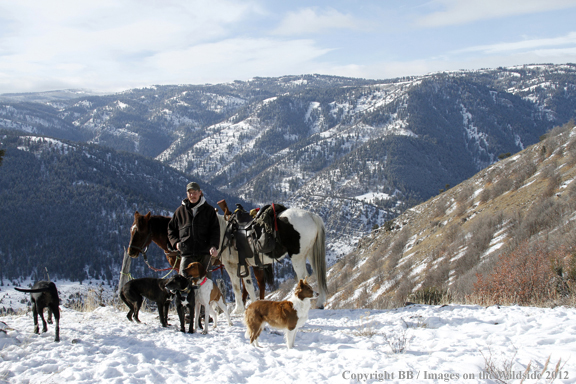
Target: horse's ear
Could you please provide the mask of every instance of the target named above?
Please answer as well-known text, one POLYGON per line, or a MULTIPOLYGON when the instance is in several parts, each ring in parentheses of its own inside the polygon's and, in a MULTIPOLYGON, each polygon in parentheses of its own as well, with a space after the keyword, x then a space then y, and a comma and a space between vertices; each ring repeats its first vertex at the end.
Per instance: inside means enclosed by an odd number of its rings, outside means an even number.
POLYGON ((140 215, 138 211, 136 211, 134 215, 135 219, 136 218, 140 215))
POLYGON ((149 220, 151 216, 151 212, 149 211, 145 216, 146 221, 147 221, 149 220))

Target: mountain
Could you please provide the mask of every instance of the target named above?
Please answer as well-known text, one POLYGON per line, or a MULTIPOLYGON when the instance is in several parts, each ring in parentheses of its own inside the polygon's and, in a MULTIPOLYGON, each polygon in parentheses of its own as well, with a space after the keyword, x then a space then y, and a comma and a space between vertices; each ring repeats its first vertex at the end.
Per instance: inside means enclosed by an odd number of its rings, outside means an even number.
POLYGON ((465 302, 495 304, 561 305, 564 300, 574 300, 576 277, 576 253, 573 245, 576 234, 576 128, 573 121, 550 131, 540 142, 525 149, 484 169, 472 177, 421 204, 411 208, 361 240, 355 250, 337 262, 329 271, 329 288, 328 308, 387 308, 402 305, 407 301, 426 296, 433 301, 465 302), (486 281, 495 276, 491 288, 501 289, 500 298, 481 296, 479 279, 486 281), (519 292, 510 285, 503 284, 510 279, 515 280, 514 284, 524 285, 543 284, 546 291, 519 292))
MULTIPOLYGON (((169 216, 180 204, 186 193, 185 185, 194 179, 200 183, 208 201, 213 204, 222 199, 244 202, 219 190, 200 179, 190 177, 155 160, 131 153, 117 151, 100 146, 25 134, 17 131, 0 130, 0 144, 6 151, 0 170, 0 256, 2 260, 1 280, 27 277, 44 278, 47 271, 51 276, 78 281, 93 278, 115 282, 122 260, 123 248, 128 246, 135 211, 169 216)), ((157 246, 151 246, 149 252, 150 264, 163 268, 167 265, 164 255, 157 246)), ((141 263, 133 263, 132 271, 136 275, 146 275, 147 271, 141 263)))
POLYGON ((576 93, 576 65, 533 65, 472 71, 445 72, 415 77, 386 80, 353 79, 318 75, 289 76, 211 85, 154 86, 105 96, 88 96, 75 99, 34 103, 0 102, 0 126, 55 137, 104 145, 154 158, 183 172, 200 177, 224 192, 240 196, 256 205, 274 202, 303 207, 319 213, 327 224, 331 256, 341 256, 351 249, 347 246, 374 228, 397 216, 407 208, 465 180, 508 153, 515 153, 538 141, 540 136, 575 117, 576 93))

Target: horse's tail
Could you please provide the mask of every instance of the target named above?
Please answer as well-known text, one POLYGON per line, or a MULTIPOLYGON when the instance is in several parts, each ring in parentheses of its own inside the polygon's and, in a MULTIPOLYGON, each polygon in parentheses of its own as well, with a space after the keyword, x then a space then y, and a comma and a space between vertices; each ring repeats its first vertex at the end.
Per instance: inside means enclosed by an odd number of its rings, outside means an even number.
POLYGON ((323 221, 317 214, 311 213, 311 216, 315 223, 318 230, 313 249, 311 264, 316 276, 320 293, 319 305, 322 306, 326 296, 327 291, 326 274, 326 251, 325 240, 326 242, 325 227, 323 221))
POLYGON ((14 287, 15 290, 26 293, 37 293, 46 292, 50 290, 52 289, 49 287, 38 288, 32 289, 25 289, 17 287, 14 287))
POLYGON ((266 284, 267 284, 272 290, 274 285, 275 279, 273 264, 269 264, 264 267, 265 279, 266 284))

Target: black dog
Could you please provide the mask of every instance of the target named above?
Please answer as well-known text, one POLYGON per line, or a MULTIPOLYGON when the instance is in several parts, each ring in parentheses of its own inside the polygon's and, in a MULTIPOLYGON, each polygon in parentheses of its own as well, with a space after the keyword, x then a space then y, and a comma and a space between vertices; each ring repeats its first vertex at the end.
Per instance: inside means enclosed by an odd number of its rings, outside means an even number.
POLYGON ((43 281, 39 281, 33 285, 32 289, 26 289, 15 287, 17 291, 30 293, 34 318, 34 333, 39 333, 38 314, 39 314, 42 320, 43 326, 42 332, 47 332, 47 324, 44 318, 43 312, 44 308, 48 307, 48 323, 52 324, 52 315, 53 313, 56 324, 55 329, 55 342, 59 342, 59 326, 60 312, 59 308, 60 300, 56 286, 53 282, 43 281))
POLYGON ((175 275, 169 279, 169 281, 166 285, 166 289, 175 294, 175 303, 180 322, 180 332, 186 332, 185 327, 185 315, 184 310, 186 306, 189 309, 190 317, 189 333, 194 333, 193 323, 195 303, 195 293, 193 287, 190 286, 188 279, 181 275, 175 275))
POLYGON ((156 278, 139 278, 127 282, 122 288, 120 293, 120 297, 129 308, 127 318, 131 321, 135 320, 136 322, 141 323, 138 316, 143 300, 143 296, 152 301, 156 302, 160 317, 160 321, 163 327, 168 327, 168 312, 170 303, 173 297, 173 293, 166 289, 166 285, 172 280, 167 280, 156 278))

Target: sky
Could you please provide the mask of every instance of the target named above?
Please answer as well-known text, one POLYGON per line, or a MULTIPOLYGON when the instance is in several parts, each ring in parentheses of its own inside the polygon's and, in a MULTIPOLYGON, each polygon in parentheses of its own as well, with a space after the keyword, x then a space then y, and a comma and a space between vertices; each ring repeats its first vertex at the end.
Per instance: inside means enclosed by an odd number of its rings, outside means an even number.
POLYGON ((36 92, 63 89, 84 89, 96 92, 114 92, 153 85, 218 83, 262 77, 309 74, 321 74, 374 79, 387 79, 450 70, 487 68, 540 63, 576 63, 576 0, 332 0, 328 1, 224 0, 0 0, 0 93, 36 92))

